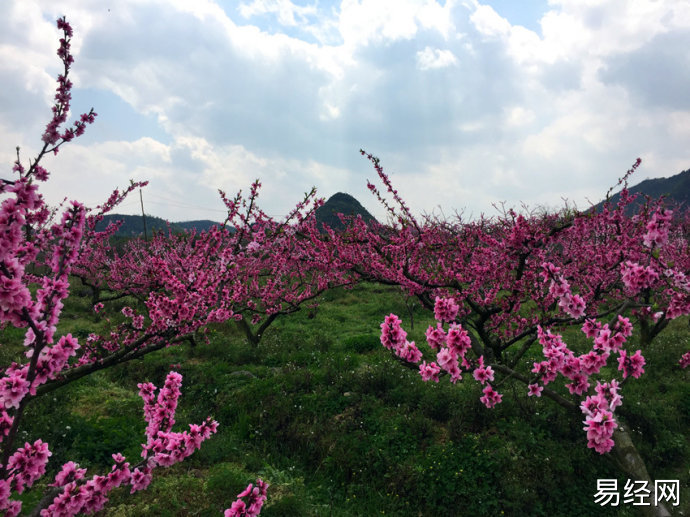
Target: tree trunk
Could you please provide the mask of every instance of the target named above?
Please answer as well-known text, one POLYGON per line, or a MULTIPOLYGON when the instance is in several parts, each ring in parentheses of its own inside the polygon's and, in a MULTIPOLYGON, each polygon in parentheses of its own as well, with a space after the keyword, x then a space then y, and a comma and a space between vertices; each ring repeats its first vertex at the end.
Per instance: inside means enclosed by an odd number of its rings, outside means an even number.
POLYGON ((246 337, 250 345, 255 348, 258 346, 260 340, 260 336, 254 334, 249 324, 243 319, 239 320, 235 320, 238 328, 244 331, 246 337))
POLYGON ((647 481, 647 487, 650 491, 649 505, 641 505, 637 507, 642 515, 652 517, 668 517, 672 515, 666 505, 660 502, 656 507, 654 504, 654 482, 650 477, 646 468, 644 461, 635 447, 628 431, 628 427, 621 419, 619 414, 616 418, 620 426, 614 431, 613 439, 615 444, 610 454, 611 459, 617 468, 621 470, 629 479, 637 481, 647 481))
POLYGON ((101 291, 100 287, 99 287, 95 285, 88 285, 91 289, 91 294, 92 306, 95 306, 100 300, 101 291))

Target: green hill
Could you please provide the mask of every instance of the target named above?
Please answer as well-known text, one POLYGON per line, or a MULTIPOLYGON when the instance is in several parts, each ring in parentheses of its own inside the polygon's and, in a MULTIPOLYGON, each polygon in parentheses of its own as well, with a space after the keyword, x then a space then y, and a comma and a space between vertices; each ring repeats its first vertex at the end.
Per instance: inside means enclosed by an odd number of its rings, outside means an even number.
MULTIPOLYGON (((347 216, 355 216, 360 215, 368 223, 377 220, 352 196, 345 193, 336 193, 322 206, 317 209, 315 215, 319 226, 325 224, 339 231, 345 227, 336 214, 341 213, 347 216)), ((199 231, 205 231, 220 223, 209 220, 195 220, 170 223, 161 218, 146 214, 146 231, 149 236, 155 232, 162 231, 167 232, 168 224, 175 233, 193 229, 199 231)), ((132 237, 143 236, 144 230, 142 217, 138 215, 108 214, 97 224, 96 231, 102 231, 112 222, 122 220, 123 224, 116 233, 115 237, 132 237)))
MULTIPOLYGON (((147 214, 146 217, 146 231, 149 236, 155 232, 162 231, 167 232, 168 223, 174 232, 181 232, 186 230, 195 229, 199 231, 207 230, 211 227, 220 224, 214 221, 206 220, 182 221, 183 222, 169 223, 161 218, 147 214)), ((138 215, 108 214, 96 226, 96 231, 102 231, 112 222, 119 221, 123 221, 122 225, 114 236, 121 237, 136 237, 144 234, 144 228, 142 216, 138 215)))
POLYGON ((377 221, 354 197, 346 193, 337 193, 327 200, 325 204, 318 208, 315 213, 316 219, 320 227, 324 224, 336 230, 343 230, 344 226, 337 214, 341 213, 347 216, 355 216, 359 215, 368 223, 377 221))
POLYGON ((195 220, 191 221, 185 221, 174 223, 174 225, 182 228, 188 230, 195 229, 200 232, 201 231, 208 231, 211 227, 221 224, 215 221, 207 220, 195 220))
MULTIPOLYGON (((647 179, 636 185, 628 189, 631 194, 639 194, 638 198, 626 208, 626 212, 633 213, 645 202, 645 195, 655 199, 664 196, 668 204, 682 204, 686 207, 690 205, 690 169, 689 169, 668 178, 663 178, 647 179)), ((614 206, 620 198, 620 194, 616 194, 610 198, 614 206)), ((603 207, 603 201, 596 206, 597 211, 603 207)))

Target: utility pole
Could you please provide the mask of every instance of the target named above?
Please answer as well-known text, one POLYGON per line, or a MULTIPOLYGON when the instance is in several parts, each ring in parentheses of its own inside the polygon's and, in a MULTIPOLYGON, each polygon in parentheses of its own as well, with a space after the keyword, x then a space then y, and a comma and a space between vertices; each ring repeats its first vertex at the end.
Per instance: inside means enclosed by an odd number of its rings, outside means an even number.
MULTIPOLYGON (((147 235, 146 220, 144 209, 143 200, 142 190, 140 186, 139 194, 140 192, 140 200, 141 206, 142 216, 144 231, 144 235, 145 241, 148 241, 147 235)), ((129 181, 133 184, 133 179, 129 181)))

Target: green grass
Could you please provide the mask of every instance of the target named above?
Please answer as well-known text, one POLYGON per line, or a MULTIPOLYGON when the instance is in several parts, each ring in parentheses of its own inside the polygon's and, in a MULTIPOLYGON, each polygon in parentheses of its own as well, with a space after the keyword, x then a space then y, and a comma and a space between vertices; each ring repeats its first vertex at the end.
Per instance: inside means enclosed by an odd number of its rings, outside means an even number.
MULTIPOLYGON (((40 437, 52 444, 51 468, 71 458, 99 474, 109 467, 110 453, 121 451, 137 462, 145 426, 136 383, 150 381, 160 386, 171 366, 179 363, 184 377, 176 430, 212 415, 220 424, 218 433, 190 458, 170 469, 157 469, 150 489, 132 496, 124 488, 114 492, 104 515, 216 515, 233 502, 236 494, 260 476, 271 484, 263 516, 462 515, 633 515, 632 507, 601 508, 593 504, 597 478, 618 478, 620 487, 626 482, 603 457, 587 448, 580 416, 569 415, 549 400, 526 398, 526 388, 509 380, 500 386, 505 401, 490 411, 478 401, 482 389, 471 378, 452 386, 446 378, 440 383, 423 383, 415 372, 402 367, 378 342, 380 322, 392 311, 401 317, 410 339, 425 347, 424 330, 433 320, 431 313, 416 309, 414 331, 409 328, 408 310, 399 289, 362 284, 351 290, 339 289, 324 293, 315 312, 304 311, 277 320, 254 349, 232 323, 217 325, 210 332, 210 345, 173 347, 85 378, 30 404, 24 438, 40 437)), ((648 363, 644 377, 624 383, 624 407, 637 444, 655 478, 681 480, 681 502, 688 511, 690 396, 688 373, 674 366, 688 342, 687 318, 673 322, 644 353, 648 363)), ((86 333, 104 322, 79 299, 68 301, 78 317, 62 320, 60 331, 86 333)), ((10 345, 2 360, 20 350, 21 334, 7 328, 1 338, 10 345)), ((31 502, 50 480, 49 476, 24 497, 31 502)), ((525 362, 541 359, 538 345, 529 350, 525 362)), ((564 334, 567 341, 579 339, 576 329, 564 334)))

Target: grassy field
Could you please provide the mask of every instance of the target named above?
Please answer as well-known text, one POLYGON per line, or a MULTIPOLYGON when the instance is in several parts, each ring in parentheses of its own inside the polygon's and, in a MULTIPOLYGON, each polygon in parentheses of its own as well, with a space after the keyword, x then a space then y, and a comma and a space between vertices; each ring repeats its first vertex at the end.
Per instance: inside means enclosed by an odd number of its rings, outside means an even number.
MULTIPOLYGON (((405 298, 398 289, 366 284, 353 289, 326 292, 317 311, 304 311, 276 321, 255 349, 231 323, 212 328, 210 345, 178 346, 85 378, 29 404, 23 441, 39 437, 51 444, 51 468, 73 459, 98 474, 111 465, 110 453, 119 451, 137 462, 145 427, 136 383, 150 380, 159 387, 173 364, 184 377, 176 427, 179 431, 212 415, 220 424, 218 433, 190 458, 170 469, 156 469, 150 489, 131 496, 124 488, 114 492, 104 516, 165 515, 217 516, 247 484, 260 476, 271 484, 263 516, 456 516, 532 515, 547 516, 636 515, 631 505, 605 509, 593 503, 597 478, 617 478, 621 488, 626 482, 605 458, 587 448, 580 416, 569 415, 549 400, 526 398, 526 386, 508 381, 498 386, 504 401, 491 411, 480 404, 481 387, 471 379, 454 386, 445 379, 439 384, 421 382, 418 374, 399 365, 379 343, 378 331, 385 314, 398 313, 411 339, 424 344, 423 332, 433 318, 419 307, 414 310, 414 331, 410 327, 405 298)), ((683 512, 690 514, 690 395, 689 372, 674 366, 690 339, 687 317, 673 322, 645 353, 647 364, 643 378, 625 383, 623 398, 636 443, 654 478, 680 480, 683 512)), ((60 330, 83 338, 104 323, 86 307, 88 298, 71 297, 67 307, 60 330)), ((17 344, 0 349, 2 365, 17 357, 17 344)), ((3 344, 21 341, 21 332, 7 328, 1 336, 3 344)), ((22 497, 29 508, 51 477, 22 497)), ((538 358, 537 347, 529 353, 538 358)))

